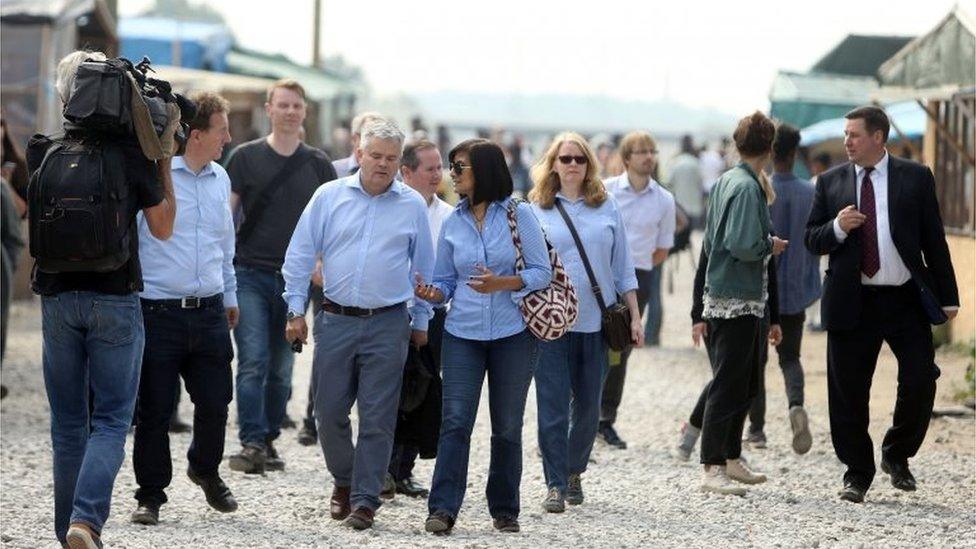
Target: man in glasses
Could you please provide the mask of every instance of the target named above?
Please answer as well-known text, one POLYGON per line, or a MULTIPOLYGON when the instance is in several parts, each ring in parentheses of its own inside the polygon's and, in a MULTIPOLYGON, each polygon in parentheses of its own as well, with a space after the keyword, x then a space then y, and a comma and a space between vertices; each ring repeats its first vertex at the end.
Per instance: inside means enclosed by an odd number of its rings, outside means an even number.
MULTIPOLYGON (((606 189, 616 198, 624 223, 639 286, 637 292, 638 306, 642 313, 647 305, 647 321, 660 323, 661 313, 660 267, 674 243, 676 212, 675 201, 671 193, 662 187, 653 177, 656 172, 658 153, 655 141, 648 132, 638 131, 627 134, 620 143, 620 153, 626 169, 625 173, 605 180, 606 189)), ((630 349, 621 353, 618 363, 611 359, 611 367, 604 383, 599 434, 608 445, 624 450, 627 445, 616 433, 614 426, 622 395, 630 349)))
POLYGON ((285 334, 287 341, 307 343, 308 331, 304 318, 310 278, 320 257, 324 299, 321 313, 315 317, 317 336, 328 333, 329 345, 316 345, 313 358, 313 378, 316 384, 314 405, 320 443, 335 486, 330 501, 330 516, 360 531, 371 527, 390 460, 404 365, 410 344, 419 348, 427 344, 427 328, 432 309, 426 301, 412 299, 415 277, 431 280, 434 256, 425 200, 417 192, 395 179, 405 135, 392 121, 377 118, 364 126, 356 157, 361 169, 354 174, 318 188, 302 214, 289 243, 282 269, 288 318, 285 334), (353 402, 358 404, 358 439, 354 448, 349 415, 353 402))

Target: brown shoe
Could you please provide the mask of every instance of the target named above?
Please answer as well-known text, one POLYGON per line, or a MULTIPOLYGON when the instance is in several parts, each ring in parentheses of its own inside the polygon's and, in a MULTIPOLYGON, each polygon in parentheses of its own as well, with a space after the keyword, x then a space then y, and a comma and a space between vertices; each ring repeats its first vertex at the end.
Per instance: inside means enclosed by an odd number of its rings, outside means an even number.
POLYGON ((67 531, 65 546, 71 549, 101 549, 103 546, 99 535, 95 533, 91 527, 83 523, 72 523, 67 531))
POLYGON ((349 514, 344 523, 356 530, 364 530, 373 527, 375 511, 366 507, 358 507, 350 514, 349 514))
POLYGON ((332 519, 337 520, 342 520, 350 515, 350 486, 335 486, 330 501, 330 514, 332 519))

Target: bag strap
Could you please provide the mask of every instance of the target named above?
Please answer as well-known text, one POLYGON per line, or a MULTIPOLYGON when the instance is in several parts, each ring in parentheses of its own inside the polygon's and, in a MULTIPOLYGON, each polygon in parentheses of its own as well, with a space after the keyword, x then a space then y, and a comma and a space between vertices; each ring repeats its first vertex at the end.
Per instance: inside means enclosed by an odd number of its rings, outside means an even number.
POLYGON ((237 236, 240 242, 245 240, 254 229, 267 209, 272 197, 285 181, 303 165, 312 155, 300 145, 296 152, 289 156, 282 167, 260 190, 258 196, 248 209, 244 212, 244 220, 238 229, 237 236))
POLYGON ((558 197, 555 200, 555 205, 565 222, 573 238, 589 279, 593 293, 603 313, 607 312, 607 307, 604 301, 601 290, 592 269, 583 245, 575 227, 560 201, 558 197))
POLYGON ((516 272, 524 270, 525 266, 520 235, 518 230, 517 217, 517 209, 520 199, 512 198, 507 209, 507 218, 516 254, 516 272))

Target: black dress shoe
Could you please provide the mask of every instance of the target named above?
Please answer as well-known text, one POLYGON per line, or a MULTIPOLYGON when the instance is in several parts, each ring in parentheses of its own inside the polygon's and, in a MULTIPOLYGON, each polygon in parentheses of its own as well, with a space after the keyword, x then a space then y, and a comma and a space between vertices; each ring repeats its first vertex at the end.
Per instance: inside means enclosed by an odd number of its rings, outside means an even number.
POLYGON ((132 514, 130 519, 132 523, 147 525, 157 525, 159 520, 159 512, 160 506, 158 503, 148 502, 139 502, 137 509, 132 514))
POLYGON ((909 468, 907 463, 899 463, 882 460, 881 465, 881 470, 890 476, 892 486, 900 490, 907 491, 915 491, 917 488, 916 481, 909 468))
POLYGON ((427 498, 429 494, 429 491, 421 485, 414 481, 413 477, 409 477, 396 482, 396 492, 414 498, 427 498))
POLYGON ((863 503, 867 489, 862 487, 859 485, 850 481, 845 480, 843 489, 839 493, 840 500, 848 501, 854 503, 863 503))
POLYGON ((608 445, 621 449, 627 449, 627 443, 621 439, 611 424, 600 424, 598 431, 600 435, 608 445))
POLYGON ((297 438, 300 445, 305 446, 311 446, 318 443, 318 438, 317 431, 314 425, 305 424, 299 431, 297 438))
POLYGON ((493 525, 496 530, 507 533, 515 533, 520 531, 520 526, 517 518, 509 515, 502 515, 493 519, 493 525))
POLYGON ((187 473, 189 479, 203 489, 208 504, 215 510, 226 513, 235 511, 239 508, 236 500, 229 489, 217 474, 211 476, 205 477, 196 474, 193 470, 188 468, 187 473))

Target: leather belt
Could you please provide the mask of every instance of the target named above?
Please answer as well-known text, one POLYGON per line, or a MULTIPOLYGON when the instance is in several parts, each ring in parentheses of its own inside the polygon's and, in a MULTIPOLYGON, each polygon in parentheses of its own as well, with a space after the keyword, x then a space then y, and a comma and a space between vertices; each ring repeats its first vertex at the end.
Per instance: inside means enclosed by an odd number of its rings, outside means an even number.
POLYGON ((340 315, 364 318, 373 316, 377 314, 395 309, 404 306, 403 302, 383 307, 373 309, 345 306, 333 302, 325 298, 322 305, 323 310, 330 313, 340 315))
POLYGON ((162 309, 195 309, 208 308, 222 303, 223 297, 221 293, 206 297, 198 297, 192 296, 175 299, 141 299, 143 307, 162 309))

